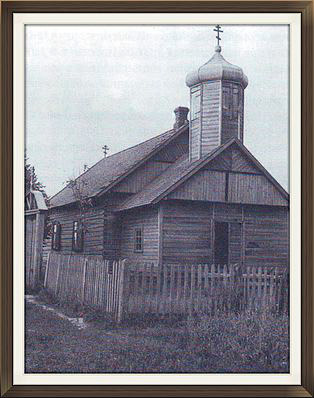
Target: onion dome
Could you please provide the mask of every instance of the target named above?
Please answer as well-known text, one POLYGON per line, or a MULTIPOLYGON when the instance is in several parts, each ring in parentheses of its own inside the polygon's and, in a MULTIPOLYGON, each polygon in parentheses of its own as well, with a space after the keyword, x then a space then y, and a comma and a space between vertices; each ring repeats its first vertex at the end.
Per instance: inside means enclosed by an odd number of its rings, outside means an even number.
POLYGON ((248 79, 241 68, 226 61, 221 54, 221 46, 217 45, 215 49, 215 53, 209 61, 200 67, 195 71, 188 74, 186 78, 186 85, 190 87, 205 81, 226 80, 234 82, 238 82, 242 85, 245 90, 248 84, 248 79))

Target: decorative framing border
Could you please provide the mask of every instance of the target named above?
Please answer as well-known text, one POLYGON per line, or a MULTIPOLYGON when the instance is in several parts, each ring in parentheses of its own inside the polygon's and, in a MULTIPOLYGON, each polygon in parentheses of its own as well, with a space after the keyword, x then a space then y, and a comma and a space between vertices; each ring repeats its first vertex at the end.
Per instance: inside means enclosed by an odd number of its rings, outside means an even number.
POLYGON ((1 100, 2 121, 1 126, 1 216, 0 221, 2 226, 0 235, 1 245, 1 330, 1 396, 12 397, 48 397, 61 396, 68 397, 137 396, 171 396, 175 397, 194 396, 224 397, 313 397, 314 392, 313 379, 313 217, 313 116, 313 5, 312 1, 289 0, 285 1, 148 1, 40 1, 3 1, 1 5, 2 16, 1 55, 1 81, 3 90, 1 100), (302 204, 302 270, 302 386, 185 386, 181 385, 143 386, 13 386, 12 370, 13 366, 12 343, 13 321, 13 227, 13 17, 13 13, 28 13, 50 12, 58 13, 141 12, 177 13, 196 12, 263 13, 267 12, 278 13, 301 13, 302 21, 302 75, 301 88, 302 92, 301 141, 302 158, 301 162, 302 204))

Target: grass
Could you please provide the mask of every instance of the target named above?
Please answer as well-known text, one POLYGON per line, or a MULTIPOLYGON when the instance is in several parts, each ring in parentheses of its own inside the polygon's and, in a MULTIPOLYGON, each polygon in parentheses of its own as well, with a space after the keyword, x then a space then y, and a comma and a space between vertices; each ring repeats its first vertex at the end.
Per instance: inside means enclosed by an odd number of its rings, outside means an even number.
MULTIPOLYGON (((257 373, 289 372, 289 324, 287 316, 276 316, 270 313, 260 312, 225 315, 221 314, 214 317, 203 316, 198 318, 153 320, 139 319, 117 326, 100 313, 89 308, 62 307, 57 301, 50 303, 69 316, 83 316, 90 326, 81 331, 65 320, 58 318, 52 313, 32 304, 26 304, 26 372, 31 373, 41 372, 46 373, 166 373, 257 373)), ((42 295, 41 299, 47 301, 49 298, 42 295)))

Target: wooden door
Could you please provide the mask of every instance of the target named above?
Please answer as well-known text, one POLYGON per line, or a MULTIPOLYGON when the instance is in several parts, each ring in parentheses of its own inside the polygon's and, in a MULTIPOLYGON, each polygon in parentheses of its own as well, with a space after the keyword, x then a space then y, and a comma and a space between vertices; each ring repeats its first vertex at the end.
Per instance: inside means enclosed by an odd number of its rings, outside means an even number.
POLYGON ((214 263, 219 265, 230 264, 241 264, 242 258, 242 223, 238 222, 229 222, 220 220, 214 222, 214 254, 214 263))

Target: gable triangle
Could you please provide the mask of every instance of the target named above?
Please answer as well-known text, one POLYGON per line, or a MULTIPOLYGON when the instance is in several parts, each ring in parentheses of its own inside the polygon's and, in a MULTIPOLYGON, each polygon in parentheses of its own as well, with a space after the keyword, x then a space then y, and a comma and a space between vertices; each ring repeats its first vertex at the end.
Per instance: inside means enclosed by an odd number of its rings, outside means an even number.
POLYGON ((215 170, 230 171, 232 166, 232 154, 230 150, 225 150, 220 154, 213 159, 205 168, 215 170))
POLYGON ((233 146, 234 147, 230 148, 232 161, 231 162, 231 167, 232 171, 250 173, 254 173, 261 174, 261 172, 254 164, 251 159, 249 159, 247 155, 237 147, 233 146))
POLYGON ((236 145, 231 145, 233 146, 226 149, 212 160, 209 164, 205 166, 206 169, 226 171, 232 171, 237 172, 258 174, 262 174, 261 172, 247 155, 236 145))

